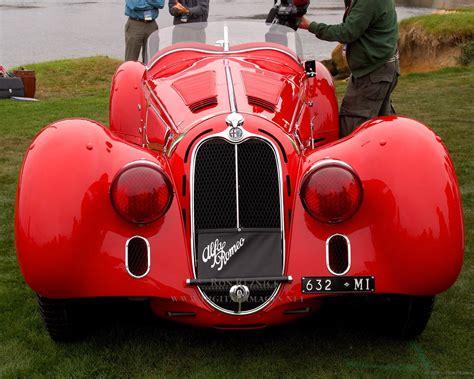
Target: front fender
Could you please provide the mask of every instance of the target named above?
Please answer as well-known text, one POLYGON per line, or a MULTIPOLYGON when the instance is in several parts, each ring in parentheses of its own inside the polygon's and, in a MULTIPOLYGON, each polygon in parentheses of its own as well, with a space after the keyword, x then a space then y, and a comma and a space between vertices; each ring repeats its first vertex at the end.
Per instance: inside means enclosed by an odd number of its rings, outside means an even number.
POLYGON ((162 296, 166 287, 169 295, 173 294, 172 288, 184 288, 184 278, 189 277, 189 263, 186 255, 174 253, 187 251, 184 241, 180 208, 175 199, 166 215, 156 222, 146 226, 139 226, 126 222, 114 211, 109 196, 109 188, 116 173, 127 163, 143 159, 159 164, 171 179, 165 160, 115 137, 100 124, 86 120, 65 120, 53 124, 43 130, 35 139, 28 150, 20 173, 17 195, 15 222, 15 234, 18 259, 26 281, 35 292, 50 298, 64 298, 102 296, 162 296), (152 272, 145 278, 137 280, 128 275, 124 268, 126 240, 138 234, 148 239, 151 246, 152 272))
POLYGON ((329 158, 343 161, 351 165, 362 181, 364 196, 362 204, 358 212, 346 222, 330 225, 316 221, 304 211, 299 196, 295 202, 295 212, 290 251, 294 259, 290 259, 288 272, 294 275, 309 276, 319 276, 330 275, 326 267, 325 242, 332 234, 340 233, 349 237, 352 253, 352 263, 348 276, 368 275, 376 277, 376 292, 418 295, 433 295, 444 291, 454 283, 461 269, 464 249, 463 217, 460 193, 454 167, 448 152, 438 136, 419 122, 401 117, 386 117, 369 121, 350 136, 318 150, 309 152, 301 165, 300 179, 316 162, 329 158))

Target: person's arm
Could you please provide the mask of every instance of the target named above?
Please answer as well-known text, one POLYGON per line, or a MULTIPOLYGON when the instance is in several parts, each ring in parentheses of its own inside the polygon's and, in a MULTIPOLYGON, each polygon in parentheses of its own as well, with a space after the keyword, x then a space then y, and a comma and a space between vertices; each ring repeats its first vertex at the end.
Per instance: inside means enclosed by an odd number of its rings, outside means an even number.
POLYGON ((178 16, 179 14, 180 13, 176 10, 175 6, 177 2, 177 0, 169 0, 168 4, 169 8, 169 13, 173 16, 178 16))
POLYGON ((165 0, 146 0, 146 3, 150 6, 154 8, 161 9, 164 7, 165 0))
POLYGON ((188 8, 190 12, 193 16, 203 16, 203 15, 208 13, 209 5, 209 0, 199 0, 197 5, 193 7, 188 8))
MULTIPOLYGON (((322 23, 312 22, 306 27, 310 32, 316 35, 317 38, 328 41, 337 41, 341 43, 352 43, 360 38, 368 28, 372 20, 374 13, 374 7, 372 4, 373 1, 381 1, 379 0, 358 0, 355 4, 344 22, 337 25, 329 25, 322 23)), ((302 21, 303 29, 307 20, 307 19, 302 21)))

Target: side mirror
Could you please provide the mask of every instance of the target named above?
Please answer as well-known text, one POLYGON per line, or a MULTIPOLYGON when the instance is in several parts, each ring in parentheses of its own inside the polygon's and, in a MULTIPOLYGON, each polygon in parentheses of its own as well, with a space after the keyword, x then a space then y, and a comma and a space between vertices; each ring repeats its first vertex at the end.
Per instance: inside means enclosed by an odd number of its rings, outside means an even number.
POLYGON ((305 61, 304 63, 305 71, 308 77, 315 77, 316 75, 316 62, 315 60, 311 60, 309 61, 305 61))

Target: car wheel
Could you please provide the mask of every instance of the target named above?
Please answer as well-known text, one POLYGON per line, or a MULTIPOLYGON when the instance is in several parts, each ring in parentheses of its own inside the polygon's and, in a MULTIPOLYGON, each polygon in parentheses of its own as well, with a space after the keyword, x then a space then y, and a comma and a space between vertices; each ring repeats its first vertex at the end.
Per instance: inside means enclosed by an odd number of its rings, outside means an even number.
POLYGON ((84 333, 84 322, 82 318, 82 314, 80 305, 77 301, 68 299, 65 300, 51 299, 38 296, 38 301, 41 315, 44 321, 47 330, 52 339, 57 342, 70 342, 80 339, 84 333))
POLYGON ((424 331, 430 318, 433 308, 435 300, 435 296, 413 296, 391 295, 386 298, 384 308, 385 320, 388 320, 388 333, 400 337, 410 339, 417 337, 424 331))

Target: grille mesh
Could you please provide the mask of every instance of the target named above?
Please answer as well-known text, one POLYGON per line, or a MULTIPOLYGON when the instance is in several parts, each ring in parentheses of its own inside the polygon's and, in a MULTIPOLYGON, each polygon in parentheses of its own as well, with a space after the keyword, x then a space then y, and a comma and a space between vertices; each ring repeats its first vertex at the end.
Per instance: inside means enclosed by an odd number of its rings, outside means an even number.
POLYGON ((200 147, 196 156, 195 177, 194 193, 195 197, 194 204, 194 208, 195 226, 196 230, 207 229, 230 228, 235 228, 237 223, 236 219, 235 160, 235 146, 221 139, 211 139, 200 147))
POLYGON ((143 238, 135 237, 128 242, 127 254, 128 262, 128 269, 131 274, 135 276, 139 277, 143 276, 147 272, 149 264, 148 259, 148 247, 146 242, 143 238))
POLYGON ((241 226, 245 228, 280 228, 280 209, 277 167, 274 153, 271 147, 267 143, 254 139, 246 142, 238 146, 239 196, 239 206, 241 226))
POLYGON ((335 235, 330 238, 329 243, 328 250, 329 248, 328 257, 328 264, 332 271, 337 274, 342 274, 348 269, 349 261, 349 250, 347 240, 343 236, 339 235, 335 235))

